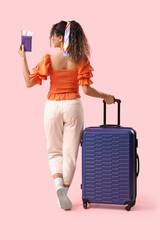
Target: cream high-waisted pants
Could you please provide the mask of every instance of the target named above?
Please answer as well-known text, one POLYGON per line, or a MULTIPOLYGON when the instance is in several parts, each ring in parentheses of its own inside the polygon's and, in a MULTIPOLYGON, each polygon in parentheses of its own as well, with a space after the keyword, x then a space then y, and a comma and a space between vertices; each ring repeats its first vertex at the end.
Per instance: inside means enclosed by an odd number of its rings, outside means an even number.
POLYGON ((82 136, 82 132, 84 128, 84 113, 82 103, 80 98, 73 98, 75 99, 55 100, 47 100, 45 105, 44 114, 44 128, 47 141, 48 162, 51 173, 53 175, 60 172, 63 176, 63 180, 64 184, 69 185, 71 184, 75 171, 78 152, 82 136))

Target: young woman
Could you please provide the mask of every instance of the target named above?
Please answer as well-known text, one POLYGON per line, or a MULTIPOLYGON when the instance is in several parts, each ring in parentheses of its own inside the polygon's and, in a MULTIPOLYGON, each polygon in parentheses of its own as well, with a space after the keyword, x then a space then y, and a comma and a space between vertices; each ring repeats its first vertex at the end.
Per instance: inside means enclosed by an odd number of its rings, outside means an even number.
POLYGON ((53 25, 50 31, 50 44, 53 43, 54 47, 61 48, 58 53, 53 55, 47 54, 44 55, 41 60, 33 70, 34 73, 30 74, 27 63, 26 55, 24 49, 24 45, 19 48, 18 52, 22 59, 23 65, 23 72, 26 85, 28 88, 32 87, 36 84, 42 85, 42 80, 47 80, 47 76, 50 76, 50 88, 48 93, 44 111, 44 128, 47 141, 47 147, 49 167, 55 183, 55 186, 58 199, 58 204, 60 208, 67 210, 72 208, 72 204, 67 194, 73 178, 76 166, 78 151, 84 127, 84 115, 83 108, 79 91, 79 85, 81 85, 84 93, 89 96, 104 99, 108 105, 114 103, 114 96, 98 91, 90 86, 94 82, 89 78, 93 77, 92 71, 94 70, 89 61, 90 53, 90 48, 83 30, 80 24, 75 21, 61 21, 58 23, 53 25))

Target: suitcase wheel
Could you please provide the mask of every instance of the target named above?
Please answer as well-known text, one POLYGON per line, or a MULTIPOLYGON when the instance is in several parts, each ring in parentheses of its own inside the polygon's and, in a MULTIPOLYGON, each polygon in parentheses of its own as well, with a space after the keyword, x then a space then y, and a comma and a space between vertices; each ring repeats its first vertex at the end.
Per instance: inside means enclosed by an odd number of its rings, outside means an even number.
POLYGON ((84 209, 87 209, 87 203, 89 203, 91 202, 87 199, 83 198, 82 201, 83 199, 83 205, 84 209))
POLYGON ((128 202, 124 203, 129 205, 126 206, 126 210, 129 211, 131 210, 131 206, 132 208, 135 204, 135 200, 132 202, 128 202))
POLYGON ((129 205, 127 205, 126 208, 127 211, 130 211, 131 210, 131 206, 129 205))
POLYGON ((83 202, 83 206, 86 210, 87 208, 87 202, 85 202, 84 204, 83 202))

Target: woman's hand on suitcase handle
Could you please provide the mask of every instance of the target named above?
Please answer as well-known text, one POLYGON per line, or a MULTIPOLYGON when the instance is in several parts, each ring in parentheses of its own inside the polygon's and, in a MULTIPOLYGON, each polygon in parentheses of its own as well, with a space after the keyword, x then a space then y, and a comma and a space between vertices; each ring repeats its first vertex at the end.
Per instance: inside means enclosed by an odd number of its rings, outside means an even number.
POLYGON ((107 94, 106 93, 104 99, 107 104, 111 104, 115 103, 115 97, 111 95, 107 94))

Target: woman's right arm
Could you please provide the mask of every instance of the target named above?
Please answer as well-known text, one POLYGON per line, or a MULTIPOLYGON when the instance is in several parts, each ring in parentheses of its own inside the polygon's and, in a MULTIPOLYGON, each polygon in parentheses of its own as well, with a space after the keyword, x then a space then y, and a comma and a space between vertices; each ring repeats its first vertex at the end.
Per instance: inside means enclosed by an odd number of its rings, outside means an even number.
POLYGON ((110 104, 115 103, 114 98, 114 96, 104 93, 99 91, 94 88, 93 88, 89 85, 82 85, 83 92, 87 95, 90 96, 98 98, 101 98, 105 100, 107 104, 110 104))
POLYGON ((32 80, 29 78, 29 74, 30 74, 28 67, 27 60, 25 56, 22 58, 23 69, 23 73, 26 85, 27 88, 33 87, 33 86, 37 84, 32 80))
POLYGON ((27 88, 32 87, 36 84, 36 83, 29 78, 29 74, 30 74, 27 62, 25 50, 24 52, 24 45, 22 45, 22 51, 21 49, 21 45, 19 48, 18 52, 21 57, 22 61, 23 69, 23 73, 25 81, 26 86, 27 88))

